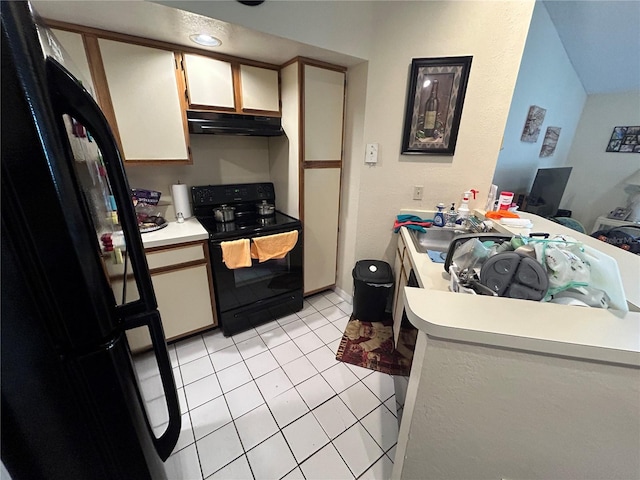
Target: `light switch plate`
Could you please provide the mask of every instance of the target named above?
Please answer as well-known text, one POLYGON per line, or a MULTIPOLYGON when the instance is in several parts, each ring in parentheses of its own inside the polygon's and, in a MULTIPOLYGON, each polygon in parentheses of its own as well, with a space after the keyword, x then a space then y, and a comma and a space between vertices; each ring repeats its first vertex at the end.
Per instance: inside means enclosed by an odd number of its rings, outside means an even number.
POLYGON ((365 160, 365 164, 377 164, 378 160, 378 147, 379 147, 378 143, 371 143, 366 145, 365 160))
POLYGON ((413 199, 416 200, 422 200, 424 187, 416 185, 416 186, 413 187, 413 199))

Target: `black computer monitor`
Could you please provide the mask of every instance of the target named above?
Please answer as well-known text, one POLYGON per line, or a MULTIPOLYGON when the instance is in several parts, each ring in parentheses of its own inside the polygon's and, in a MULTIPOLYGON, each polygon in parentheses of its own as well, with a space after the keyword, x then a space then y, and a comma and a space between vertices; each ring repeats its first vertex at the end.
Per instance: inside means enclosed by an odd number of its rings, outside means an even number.
POLYGON ((524 211, 536 214, 544 217, 555 216, 559 206, 573 167, 558 167, 556 168, 546 168, 538 170, 529 194, 527 197, 526 204, 524 211))

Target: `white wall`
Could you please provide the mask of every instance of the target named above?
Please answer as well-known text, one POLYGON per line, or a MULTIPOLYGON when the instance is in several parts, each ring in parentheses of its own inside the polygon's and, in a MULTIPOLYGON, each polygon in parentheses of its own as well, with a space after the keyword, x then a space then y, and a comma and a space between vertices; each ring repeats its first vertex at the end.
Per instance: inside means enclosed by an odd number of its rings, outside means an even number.
MULTIPOLYGON (((480 197, 471 207, 484 204, 497 159, 533 7, 533 2, 380 2, 375 5, 374 28, 376 35, 371 46, 368 69, 363 141, 348 139, 345 158, 360 170, 357 216, 357 231, 350 245, 344 245, 341 251, 355 251, 354 259, 373 258, 393 262, 393 250, 396 241, 391 229, 395 218, 401 208, 430 209, 439 202, 459 202, 463 192, 470 188, 480 189, 480 197), (400 154, 403 122, 409 71, 412 58, 454 56, 473 55, 473 59, 455 154, 451 156, 409 156, 400 154), (379 143, 379 164, 374 167, 364 166, 364 143, 379 143), (412 185, 425 185, 423 201, 412 201, 412 185)), ((339 265, 338 287, 350 291, 352 262, 339 265)))
POLYGON ((627 205, 628 196, 624 191, 624 179, 640 168, 640 155, 631 153, 607 153, 605 149, 615 126, 629 126, 640 125, 640 89, 630 93, 590 95, 587 99, 569 155, 567 165, 572 166, 573 170, 560 207, 571 209, 574 217, 590 232, 597 217, 606 214, 614 208, 627 205))
MULTIPOLYGON (((211 135, 191 135, 191 146, 193 157, 193 165, 141 166, 132 166, 126 167, 130 187, 157 190, 162 192, 161 201, 172 201, 170 186, 178 182, 192 186, 233 183, 270 182, 268 138, 263 137, 226 136, 211 135)), ((171 205, 166 212, 167 220, 174 220, 175 213, 171 205)))
POLYGON ((361 176, 361 167, 360 160, 364 159, 363 138, 366 113, 365 106, 365 100, 367 88, 368 62, 364 62, 347 70, 347 79, 344 146, 345 158, 343 163, 340 210, 338 255, 337 287, 343 297, 353 295, 353 280, 350 272, 356 261, 356 247, 358 240, 358 217, 361 176))
POLYGON ((640 380, 638 369, 481 346, 437 340, 420 333, 416 349, 424 368, 410 381, 399 438, 408 438, 404 458, 396 458, 393 478, 418 479, 630 479, 640 477, 640 418, 639 414, 640 380))
POLYGON ((512 191, 518 193, 528 193, 538 168, 562 166, 566 163, 580 117, 587 95, 569 59, 543 2, 536 2, 504 135, 504 147, 500 153, 493 180, 500 190, 512 191), (520 141, 520 139, 530 105, 537 105, 547 110, 538 140, 534 144, 520 141), (539 155, 547 126, 562 127, 554 156, 540 159, 539 155))

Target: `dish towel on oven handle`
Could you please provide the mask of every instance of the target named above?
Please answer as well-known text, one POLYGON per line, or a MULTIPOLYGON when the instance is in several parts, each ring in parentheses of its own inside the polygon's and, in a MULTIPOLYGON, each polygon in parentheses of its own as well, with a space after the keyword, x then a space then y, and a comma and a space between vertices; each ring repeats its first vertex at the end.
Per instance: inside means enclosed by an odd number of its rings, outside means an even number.
POLYGON ((223 261, 228 269, 233 269, 245 267, 249 267, 252 265, 250 251, 250 243, 249 239, 238 239, 240 240, 221 242, 222 256, 223 261))
POLYGON ((260 237, 256 237, 252 239, 251 250, 251 257, 259 260, 260 263, 273 259, 280 259, 285 257, 294 247, 298 240, 298 230, 272 235, 260 237))

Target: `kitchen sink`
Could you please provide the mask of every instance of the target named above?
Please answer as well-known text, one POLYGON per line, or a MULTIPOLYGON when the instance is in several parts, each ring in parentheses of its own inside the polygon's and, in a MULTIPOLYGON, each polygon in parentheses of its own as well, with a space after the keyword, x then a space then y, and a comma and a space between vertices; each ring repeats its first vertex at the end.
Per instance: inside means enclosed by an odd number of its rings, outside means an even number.
POLYGON ((447 268, 447 254, 452 243, 455 243, 457 248, 463 243, 471 239, 476 238, 482 242, 487 241, 501 243, 511 239, 512 235, 501 234, 492 229, 490 232, 477 233, 460 227, 431 227, 422 232, 410 229, 409 232, 415 247, 418 252, 428 254, 431 260, 436 263, 444 263, 447 268))
POLYGON ((468 231, 461 228, 449 227, 430 227, 424 232, 420 232, 416 230, 410 229, 409 232, 417 251, 421 253, 427 253, 427 250, 442 252, 446 253, 452 240, 457 236, 464 234, 471 233, 468 231))

